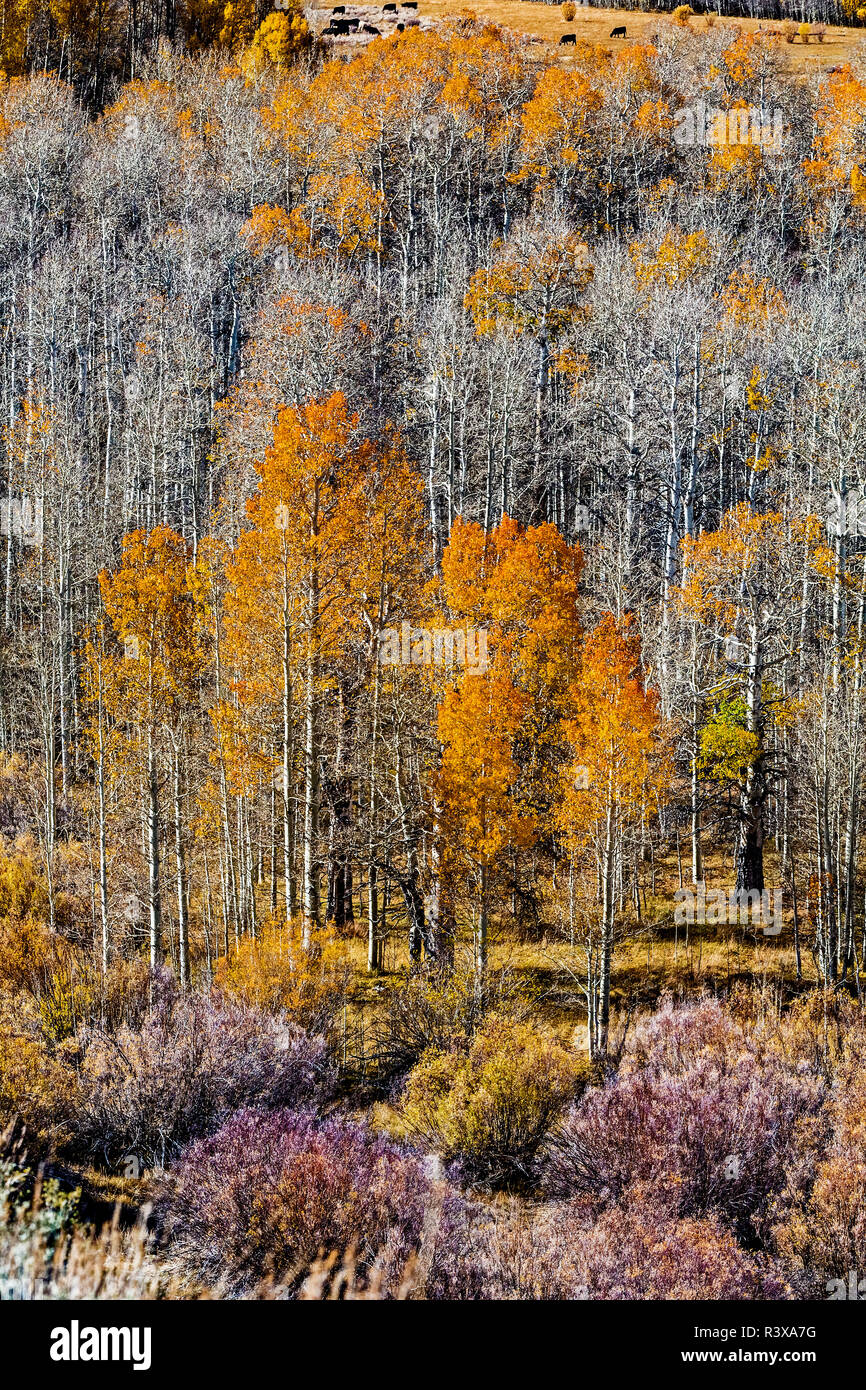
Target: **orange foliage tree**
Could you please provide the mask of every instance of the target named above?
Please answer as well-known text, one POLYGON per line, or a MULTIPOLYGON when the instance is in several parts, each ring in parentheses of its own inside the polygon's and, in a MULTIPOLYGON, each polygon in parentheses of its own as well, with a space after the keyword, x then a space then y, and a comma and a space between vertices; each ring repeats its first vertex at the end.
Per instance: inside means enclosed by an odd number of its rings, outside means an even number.
POLYGON ((568 852, 576 859, 587 853, 594 864, 600 889, 600 921, 587 935, 587 968, 588 1044, 591 1057, 603 1057, 608 1047, 611 971, 619 880, 627 871, 628 840, 657 804, 670 779, 656 692, 647 689, 641 673, 640 638, 630 615, 618 624, 611 614, 605 614, 586 640, 577 678, 572 687, 573 713, 566 726, 573 757, 561 777, 562 799, 557 818, 568 852))
MULTIPOLYGON (((447 616, 484 630, 493 655, 486 671, 465 670, 461 679, 447 683, 439 707, 439 732, 442 754, 437 790, 446 900, 467 870, 474 889, 471 897, 477 978, 481 981, 487 965, 490 912, 494 889, 514 873, 518 852, 533 843, 550 788, 550 774, 562 735, 561 721, 566 706, 568 679, 579 641, 578 582, 582 559, 579 547, 569 547, 553 526, 524 529, 507 517, 489 536, 476 523, 456 522, 442 560, 442 599, 447 616)), ((451 909, 447 905, 441 916, 447 923, 451 909)))
MULTIPOLYGON (((168 527, 157 528, 148 535, 140 531, 125 536, 121 564, 114 574, 104 570, 99 576, 102 600, 121 650, 112 652, 93 642, 87 651, 90 702, 97 720, 106 716, 123 730, 122 755, 141 789, 147 850, 150 963, 153 970, 162 962, 162 903, 160 861, 162 788, 166 780, 170 782, 177 890, 178 950, 181 983, 189 983, 187 879, 182 818, 182 783, 190 736, 189 723, 205 669, 205 650, 190 578, 191 558, 187 542, 168 527)), ((99 755, 104 757, 109 750, 102 734, 99 755)))

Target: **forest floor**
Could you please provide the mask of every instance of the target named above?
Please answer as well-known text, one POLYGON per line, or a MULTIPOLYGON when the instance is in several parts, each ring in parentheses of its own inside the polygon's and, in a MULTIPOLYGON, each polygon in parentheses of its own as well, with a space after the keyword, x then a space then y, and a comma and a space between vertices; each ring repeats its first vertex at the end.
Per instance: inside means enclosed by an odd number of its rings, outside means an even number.
MULTIPOLYGON (((578 39, 603 45, 613 52, 636 41, 647 41, 667 16, 661 13, 578 5, 575 20, 567 22, 563 19, 560 6, 537 0, 418 0, 418 18, 432 20, 472 10, 479 18, 487 18, 499 25, 537 40, 546 47, 557 46, 563 33, 575 33, 578 39), (611 29, 622 26, 626 27, 626 38, 610 39, 611 29)), ((822 73, 851 58, 857 47, 866 40, 866 28, 827 26, 823 44, 812 40, 804 45, 798 36, 792 45, 779 38, 774 40, 787 66, 796 71, 822 73)), ((761 29, 778 29, 782 22, 722 17, 714 23, 752 32, 761 29)), ((693 16, 689 28, 699 34, 708 30, 707 16, 693 16)), ((561 52, 556 55, 568 63, 572 56, 571 52, 561 52)), ((330 12, 332 5, 319 3, 312 7, 330 12)))
MULTIPOLYGON (((760 928, 725 924, 674 924, 674 895, 680 884, 689 888, 688 846, 683 845, 680 858, 673 852, 646 868, 641 923, 632 922, 618 930, 613 962, 611 995, 613 1048, 633 1025, 635 1014, 656 1008, 667 993, 680 1000, 697 998, 705 992, 727 996, 739 986, 762 987, 769 1004, 783 1007, 814 985, 818 979, 808 943, 814 933, 808 921, 808 896, 804 885, 800 888, 801 977, 798 982, 789 893, 785 893, 782 931, 778 937, 763 935, 760 928)), ((563 1044, 584 1054, 587 1046, 586 1007, 583 986, 585 967, 578 929, 570 940, 567 874, 560 873, 555 884, 548 878, 536 884, 540 920, 531 928, 519 928, 509 915, 491 926, 490 966, 500 983, 508 977, 519 995, 532 1003, 532 1016, 563 1044)), ((393 1136, 401 1135, 399 1111, 388 1078, 378 1078, 375 1042, 378 1024, 384 1022, 386 992, 409 968, 405 921, 395 922, 387 938, 383 971, 375 977, 367 974, 362 901, 358 901, 355 933, 346 939, 349 973, 343 1028, 348 1029, 349 1055, 342 1058, 352 1093, 353 1113, 393 1136)), ((130 1227, 160 1193, 160 1178, 123 1178, 91 1165, 52 1164, 51 1173, 65 1190, 82 1188, 81 1209, 84 1220, 96 1225, 115 1219, 130 1227)), ((704 872, 707 889, 730 889, 735 878, 730 855, 717 849, 705 852, 704 872)), ((458 963, 470 961, 471 922, 459 921, 458 963)), ((771 893, 781 880, 775 853, 766 853, 765 870, 771 893)))
MULTIPOLYGON (((761 984, 784 1004, 816 983, 817 975, 809 944, 815 933, 808 920, 808 901, 800 900, 800 978, 798 982, 790 893, 783 894, 782 933, 765 936, 759 926, 708 923, 678 924, 674 921, 674 895, 680 884, 680 867, 674 854, 656 863, 654 892, 642 894, 642 921, 618 929, 613 961, 611 999, 615 1030, 631 1011, 656 1008, 666 992, 678 998, 694 998, 704 992, 728 994, 739 985, 761 984)), ((490 964, 495 971, 507 971, 534 999, 534 1012, 567 1046, 586 1047, 585 965, 578 927, 570 940, 567 878, 560 878, 556 887, 548 881, 537 886, 541 920, 530 929, 518 928, 509 917, 490 927, 490 964)), ((366 945, 359 917, 358 934, 348 940, 355 1022, 372 1023, 380 1008, 382 982, 366 974, 366 945)), ((410 968, 404 924, 386 940, 383 976, 393 977, 410 968)), ((732 889, 735 875, 729 857, 714 851, 705 856, 704 872, 707 889, 732 889)), ((770 892, 781 882, 774 854, 767 856, 765 869, 770 892)), ((468 959, 471 923, 460 922, 458 935, 468 959)), ((682 884, 689 888, 688 866, 684 858, 682 884)))

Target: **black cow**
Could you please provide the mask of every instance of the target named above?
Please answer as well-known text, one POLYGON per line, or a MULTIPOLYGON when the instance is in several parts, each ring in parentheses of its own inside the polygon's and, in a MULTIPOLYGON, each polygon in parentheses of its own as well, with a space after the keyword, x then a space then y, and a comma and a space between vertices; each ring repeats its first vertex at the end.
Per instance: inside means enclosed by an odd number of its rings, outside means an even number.
POLYGON ((334 15, 339 14, 345 14, 345 5, 333 6, 332 12, 334 15))
POLYGON ((328 36, 337 34, 340 31, 332 24, 330 24, 322 30, 322 36, 328 36))
POLYGON ((575 33, 571 33, 561 36, 559 42, 560 46, 568 44, 575 45, 576 43, 576 37, 575 33))
POLYGON ((363 27, 363 32, 376 36, 380 35, 380 30, 373 26, 366 24, 363 27))
POLYGON ((418 8, 417 0, 406 0, 400 7, 415 10, 418 8))
POLYGON ((626 26, 621 26, 619 27, 615 27, 611 32, 609 36, 610 38, 619 37, 626 37, 626 26))
POLYGON ((405 29, 405 25, 402 23, 398 23, 397 27, 397 31, 402 33, 405 29))
POLYGON ((397 7, 396 3, 387 3, 383 5, 383 12, 386 13, 391 12, 396 13, 397 7))

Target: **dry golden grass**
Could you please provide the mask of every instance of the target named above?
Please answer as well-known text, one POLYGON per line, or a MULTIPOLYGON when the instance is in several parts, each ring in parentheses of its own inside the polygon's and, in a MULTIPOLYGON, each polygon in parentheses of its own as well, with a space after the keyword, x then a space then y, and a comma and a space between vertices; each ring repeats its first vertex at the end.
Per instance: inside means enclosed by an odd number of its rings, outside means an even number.
MULTIPOLYGON (((565 22, 559 4, 546 4, 536 0, 449 0, 419 0, 417 16, 429 19, 458 15, 470 9, 478 16, 540 41, 545 47, 557 47, 557 58, 567 63, 572 55, 558 48, 560 36, 573 31, 578 38, 607 47, 614 52, 634 42, 648 41, 660 24, 671 22, 667 14, 578 6, 575 21, 565 22), (611 29, 626 26, 627 38, 609 39, 611 29)), ((822 45, 814 39, 804 45, 798 37, 792 45, 780 38, 773 40, 788 67, 798 71, 826 71, 851 57, 855 49, 866 37, 866 29, 828 25, 822 45)), ((725 17, 716 19, 715 23, 746 31, 779 28, 782 23, 725 17)), ((687 26, 695 33, 707 32, 707 17, 694 15, 687 26)), ((315 8, 329 11, 332 5, 319 3, 315 8)))
MULTIPOLYGON (((612 973, 612 1003, 615 1021, 629 1009, 654 1008, 665 992, 691 999, 705 991, 725 993, 745 983, 770 991, 781 1003, 819 981, 808 943, 814 933, 804 918, 805 902, 800 902, 801 980, 797 981, 792 915, 788 895, 784 895, 783 930, 778 937, 766 936, 758 929, 726 924, 674 925, 674 895, 681 879, 675 854, 656 862, 654 894, 646 882, 646 910, 643 922, 625 926, 615 948, 612 973)), ((508 970, 532 993, 536 1018, 564 1043, 583 1048, 586 1010, 582 989, 586 965, 578 942, 572 947, 567 938, 568 905, 566 885, 561 876, 556 891, 549 881, 540 888, 542 928, 532 940, 518 934, 507 915, 491 929, 490 960, 493 970, 508 970)), ((360 933, 349 942, 353 981, 348 1017, 350 1029, 361 1024, 369 1031, 380 1011, 382 982, 365 974, 366 945, 360 933)), ((705 854, 704 870, 708 889, 730 889, 735 881, 731 861, 715 850, 705 854)), ((385 975, 392 975, 410 967, 403 924, 395 925, 385 947, 385 975)), ((781 882, 774 852, 766 855, 765 871, 770 889, 781 882)), ((458 951, 468 957, 472 925, 467 921, 460 923, 458 951)), ((683 884, 688 887, 688 864, 683 862, 683 884)))
MULTIPOLYGON (((155 1248, 146 1226, 147 1210, 131 1231, 122 1231, 115 1221, 99 1230, 80 1227, 54 1241, 44 1235, 40 1198, 37 1194, 30 1209, 15 1214, 0 1209, 0 1299, 22 1301, 206 1301, 228 1297, 222 1284, 205 1287, 180 1277, 167 1253, 155 1248)), ((335 1251, 312 1262, 297 1296, 299 1300, 379 1300, 384 1298, 382 1273, 374 1262, 372 1270, 359 1271, 353 1251, 342 1257, 335 1251)), ((424 1264, 422 1256, 413 1252, 402 1271, 402 1279, 393 1295, 397 1300, 424 1298, 424 1264)), ((283 1301, 289 1292, 279 1280, 264 1280, 247 1296, 258 1301, 283 1301)))

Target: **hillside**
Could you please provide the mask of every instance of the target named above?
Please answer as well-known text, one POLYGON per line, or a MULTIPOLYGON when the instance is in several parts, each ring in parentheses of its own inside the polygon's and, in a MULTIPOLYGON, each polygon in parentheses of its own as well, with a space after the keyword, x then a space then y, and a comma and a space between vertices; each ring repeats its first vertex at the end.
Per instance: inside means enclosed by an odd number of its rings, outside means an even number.
MULTIPOLYGON (((464 12, 430 0, 400 7, 185 3, 64 11, 35 2, 0 23, 0 957, 0 1290, 58 1331, 58 1375, 90 1327, 67 1303, 146 1303, 129 1327, 194 1326, 189 1301, 226 1309, 219 1341, 284 1337, 303 1301, 580 1302, 625 1325, 629 1347, 669 1368, 716 1326, 775 1367, 772 1326, 817 1327, 817 1303, 859 1298, 865 1259, 866 688, 866 382, 866 59, 857 28, 787 45, 755 24, 595 10, 574 17, 526 0, 464 12), (794 1312, 730 1313, 730 1302, 809 1306, 794 1312)), ((820 1344, 824 1371, 840 1324, 820 1344)))
MULTIPOLYGON (((551 46, 559 49, 562 36, 573 32, 577 40, 602 45, 614 54, 633 43, 651 41, 660 24, 669 23, 669 14, 577 5, 574 21, 565 21, 559 4, 546 4, 539 0, 478 0, 471 8, 451 0, 419 0, 416 13, 421 24, 458 16, 468 8, 482 20, 489 21, 541 43, 539 56, 551 46), (626 27, 626 37, 610 38, 616 27, 626 27)), ((813 36, 804 43, 799 33, 790 45, 782 35, 782 21, 696 15, 689 20, 689 30, 698 35, 719 24, 743 33, 769 33, 782 61, 792 70, 806 74, 822 74, 851 58, 866 36, 864 28, 828 25, 820 42, 813 36)), ((364 12, 362 23, 380 26, 383 33, 409 18, 409 12, 403 9, 390 20, 379 6, 362 7, 347 5, 346 14, 364 12)), ((317 29, 321 30, 332 10, 332 5, 318 5, 311 10, 317 29)), ((557 52, 556 59, 566 64, 574 59, 569 52, 557 52)), ((361 34, 348 42, 370 41, 361 34)), ((337 51, 346 42, 337 40, 337 51)))

